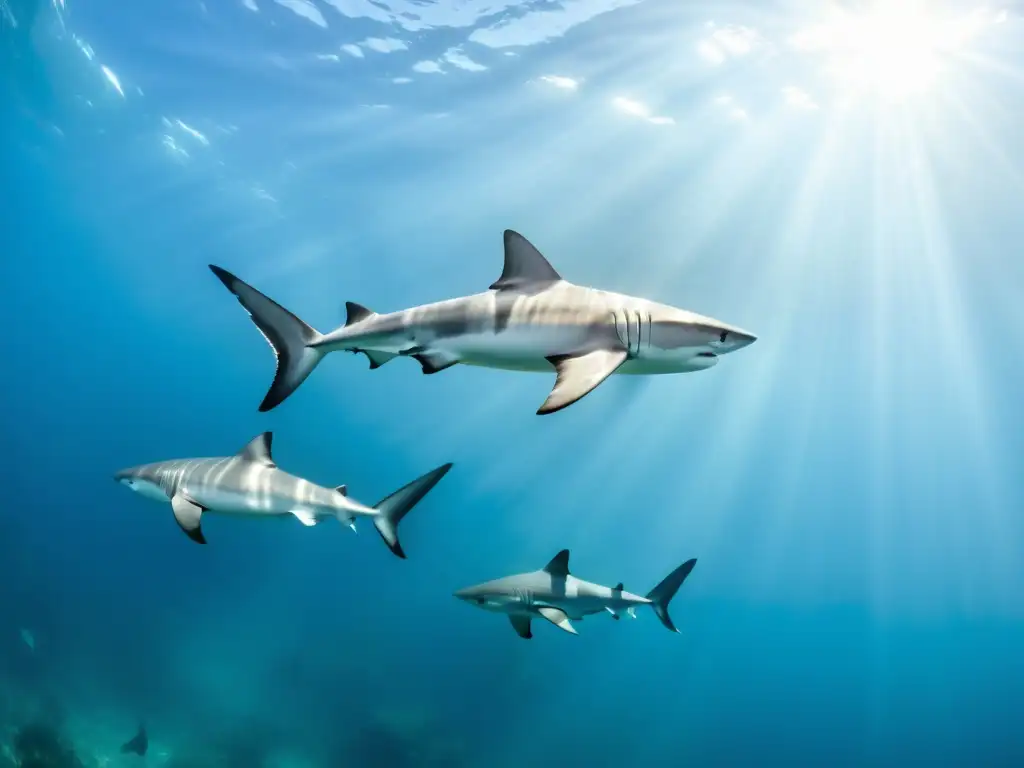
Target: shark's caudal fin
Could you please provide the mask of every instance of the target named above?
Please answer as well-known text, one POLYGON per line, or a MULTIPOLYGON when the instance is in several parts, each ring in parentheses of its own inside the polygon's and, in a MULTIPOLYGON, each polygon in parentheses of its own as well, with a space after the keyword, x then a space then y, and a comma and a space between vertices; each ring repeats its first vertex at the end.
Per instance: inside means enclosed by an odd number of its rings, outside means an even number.
POLYGON ((655 588, 650 591, 646 597, 652 601, 652 607, 659 619, 668 630, 675 632, 679 632, 668 613, 668 606, 685 579, 693 569, 697 560, 692 558, 677 568, 660 582, 655 588))
POLYGON ((261 412, 269 411, 285 400, 308 376, 323 357, 323 353, 309 345, 321 337, 319 333, 296 316, 269 298, 229 272, 215 265, 209 265, 210 269, 237 298, 272 347, 277 359, 277 367, 273 382, 259 408, 261 412))
POLYGON ((387 545, 395 555, 401 558, 406 557, 398 537, 398 525, 404 517, 445 475, 453 467, 452 463, 447 463, 431 471, 396 491, 375 505, 379 514, 373 517, 374 524, 387 545))

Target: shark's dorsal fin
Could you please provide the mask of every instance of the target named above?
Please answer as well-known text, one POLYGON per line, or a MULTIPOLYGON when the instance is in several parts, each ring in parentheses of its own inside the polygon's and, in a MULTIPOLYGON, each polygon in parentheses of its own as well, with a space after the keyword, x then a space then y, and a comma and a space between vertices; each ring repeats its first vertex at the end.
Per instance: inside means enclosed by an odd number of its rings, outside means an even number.
POLYGON ((563 549, 557 554, 551 560, 542 570, 553 576, 564 578, 569 575, 569 557, 570 553, 568 549, 563 549))
POLYGON ((345 303, 346 313, 346 320, 345 325, 349 326, 365 319, 375 314, 373 311, 364 306, 354 302, 348 301, 345 303))
POLYGON ((271 451, 272 433, 268 431, 263 433, 252 440, 237 454, 247 461, 268 467, 272 467, 276 466, 273 460, 271 451))
POLYGON ((347 485, 343 484, 335 488, 336 492, 337 492, 343 496, 347 496, 347 485))
POLYGON ((614 592, 615 591, 622 592, 624 589, 624 583, 620 582, 617 585, 612 588, 614 592))
POLYGON ((504 267, 501 277, 489 287, 493 290, 537 290, 563 279, 542 254, 522 235, 512 230, 504 230, 504 267))

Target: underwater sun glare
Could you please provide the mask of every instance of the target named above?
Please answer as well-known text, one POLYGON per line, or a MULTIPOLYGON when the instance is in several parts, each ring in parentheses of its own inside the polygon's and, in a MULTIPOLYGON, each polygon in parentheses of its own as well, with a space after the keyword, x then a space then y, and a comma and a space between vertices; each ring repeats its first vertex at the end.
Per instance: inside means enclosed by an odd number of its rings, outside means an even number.
POLYGON ((909 0, 884 0, 859 13, 838 10, 825 22, 803 28, 794 35, 790 42, 799 49, 822 54, 827 60, 827 70, 842 90, 855 95, 877 96, 887 101, 900 102, 934 91, 941 81, 941 77, 958 52, 971 42, 989 25, 1002 20, 982 10, 955 16, 945 16, 929 9, 926 3, 909 0))

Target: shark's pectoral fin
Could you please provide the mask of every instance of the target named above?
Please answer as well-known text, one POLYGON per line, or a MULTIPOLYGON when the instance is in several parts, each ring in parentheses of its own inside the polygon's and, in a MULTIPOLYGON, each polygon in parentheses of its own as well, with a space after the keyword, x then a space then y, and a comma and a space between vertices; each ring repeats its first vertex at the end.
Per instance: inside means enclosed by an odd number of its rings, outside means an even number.
POLYGON ((530 639, 533 637, 531 627, 531 618, 527 616, 515 615, 509 615, 509 619, 514 629, 519 636, 524 639, 530 639))
POLYGON ((291 513, 305 526, 312 526, 316 525, 318 521, 315 515, 310 510, 301 508, 291 509, 291 513))
POLYGON ((614 350, 602 349, 576 356, 568 356, 548 357, 549 362, 556 368, 557 377, 555 385, 548 397, 537 411, 538 415, 549 414, 571 405, 594 389, 623 364, 628 356, 626 350, 614 350))
POLYGON ((204 508, 180 493, 176 493, 171 500, 172 509, 175 519, 183 531, 194 541, 201 544, 207 544, 201 528, 201 518, 204 508))
POLYGON ((576 630, 570 622, 568 617, 565 612, 557 608, 551 607, 543 607, 538 609, 538 613, 543 617, 561 629, 572 634, 578 634, 576 630))
POLYGON ((420 363, 424 374, 434 374, 453 366, 459 362, 457 358, 444 352, 434 351, 429 352, 422 352, 410 355, 420 363))

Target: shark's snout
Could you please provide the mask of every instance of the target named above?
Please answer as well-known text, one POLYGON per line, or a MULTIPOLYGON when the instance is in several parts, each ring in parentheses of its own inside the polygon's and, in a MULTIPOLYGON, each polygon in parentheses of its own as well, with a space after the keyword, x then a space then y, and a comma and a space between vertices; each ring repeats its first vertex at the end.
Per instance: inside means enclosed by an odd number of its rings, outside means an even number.
POLYGON ((754 334, 732 327, 724 327, 718 333, 718 337, 713 341, 710 344, 715 354, 725 354, 745 348, 758 339, 754 334))
POLYGON ((454 592, 453 595, 457 599, 474 604, 481 605, 485 602, 485 598, 473 588, 465 588, 454 592))
POLYGON ((756 335, 746 332, 738 332, 732 331, 729 335, 733 337, 733 345, 734 349, 740 349, 754 343, 757 339, 756 335))

